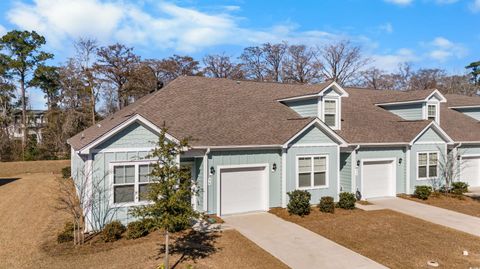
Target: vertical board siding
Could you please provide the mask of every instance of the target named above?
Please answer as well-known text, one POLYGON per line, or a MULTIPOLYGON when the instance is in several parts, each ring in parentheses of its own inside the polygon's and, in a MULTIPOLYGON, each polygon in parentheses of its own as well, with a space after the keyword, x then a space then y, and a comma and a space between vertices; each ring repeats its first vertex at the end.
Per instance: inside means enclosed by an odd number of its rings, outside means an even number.
POLYGON ((417 174, 418 167, 417 166, 417 152, 426 152, 439 151, 439 162, 441 162, 443 157, 444 159, 447 152, 447 147, 446 143, 438 143, 434 144, 414 144, 411 149, 411 154, 410 158, 411 162, 410 177, 411 184, 410 185, 410 190, 412 194, 415 189, 415 186, 422 185, 432 185, 432 181, 428 179, 423 180, 419 180, 417 174))
MULTIPOLYGON (((357 161, 359 160, 360 162, 365 159, 374 159, 391 158, 395 158, 396 172, 396 193, 406 193, 406 157, 405 148, 360 148, 357 154, 357 161), (402 158, 402 162, 403 163, 399 164, 399 159, 402 158)), ((360 167, 358 167, 354 164, 356 170, 355 177, 357 190, 361 190, 361 178, 360 167)))
POLYGON ((480 121, 480 108, 464 108, 460 109, 455 109, 458 111, 468 116, 473 118, 478 121, 480 121))
POLYGON ((318 128, 314 126, 312 126, 309 128, 301 135, 292 142, 292 144, 313 144, 324 143, 335 144, 335 142, 322 131, 318 128))
POLYGON ((151 130, 145 126, 137 122, 134 122, 106 141, 100 145, 95 148, 100 149, 126 148, 143 148, 154 147, 159 137, 151 130))
POLYGON ((307 99, 303 100, 286 102, 286 105, 297 112, 299 114, 304 117, 317 117, 318 113, 318 100, 319 99, 316 98, 312 99, 307 99))
POLYGON ((426 132, 421 135, 415 142, 415 143, 420 142, 440 142, 440 143, 444 142, 443 138, 439 135, 438 135, 436 131, 431 128, 429 128, 426 132))
POLYGON ((423 108, 422 104, 409 104, 405 105, 398 105, 384 106, 385 109, 397 115, 406 120, 419 120, 423 119, 423 108))
POLYGON ((215 170, 215 174, 209 175, 208 182, 208 213, 212 214, 217 213, 217 176, 220 172, 217 166, 230 165, 263 164, 268 163, 269 165, 269 207, 277 207, 281 206, 281 173, 282 169, 281 164, 281 149, 272 149, 270 150, 250 150, 228 151, 211 151, 208 157, 208 169, 213 166, 215 170), (272 167, 275 162, 277 167, 276 171, 272 171, 272 167))
POLYGON ((351 153, 341 153, 340 156, 340 181, 341 191, 346 192, 353 192, 352 187, 352 160, 351 153))
MULTIPOLYGON (((312 146, 310 147, 293 147, 287 150, 287 172, 286 191, 289 192, 296 189, 297 182, 297 169, 296 164, 297 156, 308 155, 328 155, 328 188, 320 188, 307 190, 311 193, 311 204, 318 204, 321 197, 326 196, 332 196, 337 202, 338 198, 338 183, 339 165, 338 167, 339 150, 339 146, 312 146)), ((288 195, 287 197, 287 204, 288 202, 288 195)))

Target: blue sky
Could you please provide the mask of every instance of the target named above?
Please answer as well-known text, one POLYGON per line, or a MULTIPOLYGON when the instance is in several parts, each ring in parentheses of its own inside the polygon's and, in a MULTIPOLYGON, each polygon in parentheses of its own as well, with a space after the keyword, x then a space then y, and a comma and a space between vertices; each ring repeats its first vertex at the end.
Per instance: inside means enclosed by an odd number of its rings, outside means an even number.
MULTIPOLYGON (((441 67, 452 73, 463 73, 465 65, 480 58, 480 0, 354 0, 336 1, 332 0, 314 1, 249 1, 245 0, 227 1, 198 0, 172 1, 144 0, 140 1, 102 0, 19 0, 15 1, 1 0, 0 9, 3 14, 0 21, 0 34, 12 29, 35 30, 46 37, 48 43, 46 50, 55 54, 54 63, 61 63, 73 53, 72 42, 79 37, 94 37, 102 44, 120 42, 134 47, 136 52, 144 58, 160 58, 174 54, 187 54, 200 58, 207 53, 225 53, 237 57, 243 47, 262 43, 287 41, 292 44, 301 43, 312 45, 321 45, 335 40, 348 39, 362 47, 365 54, 374 60, 374 65, 382 69, 393 70, 402 62, 409 61, 417 67, 441 67)), ((31 89, 30 93, 34 108, 42 108, 42 93, 31 89)))

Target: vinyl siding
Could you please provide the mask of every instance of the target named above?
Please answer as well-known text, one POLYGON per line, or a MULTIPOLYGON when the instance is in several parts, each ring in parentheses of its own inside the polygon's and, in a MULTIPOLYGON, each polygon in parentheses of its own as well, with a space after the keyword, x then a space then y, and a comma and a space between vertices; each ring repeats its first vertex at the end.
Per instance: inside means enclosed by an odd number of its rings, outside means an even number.
POLYGON ((315 126, 312 126, 309 128, 301 135, 292 142, 292 144, 320 144, 318 143, 327 144, 335 144, 325 133, 315 126))
POLYGON ((76 182, 85 176, 85 162, 87 158, 87 155, 80 155, 72 149, 71 160, 71 176, 76 182))
POLYGON ((340 156, 340 186, 342 191, 345 192, 352 192, 352 161, 351 153, 341 153, 340 156))
POLYGON ((209 175, 208 182, 208 213, 212 214, 217 213, 217 179, 220 172, 217 166, 234 165, 259 164, 269 164, 269 207, 277 207, 281 206, 281 175, 282 171, 281 162, 281 149, 270 149, 268 150, 254 150, 222 151, 211 151, 208 157, 208 165, 209 169, 213 166, 215 170, 215 175, 209 175), (275 162, 277 167, 276 171, 272 171, 272 167, 275 162))
MULTIPOLYGON (((396 172, 396 193, 405 193, 406 187, 406 159, 405 148, 360 148, 357 154, 357 160, 375 159, 388 158, 395 158, 396 172), (399 164, 399 159, 402 158, 402 162, 403 163, 399 164)), ((362 188, 362 181, 361 177, 360 168, 355 165, 356 169, 355 178, 357 187, 360 191, 362 188)))
POLYGON ((437 142, 442 143, 444 142, 443 138, 439 135, 438 135, 436 131, 431 128, 429 128, 426 132, 421 135, 415 142, 415 143, 422 142, 437 142))
POLYGON ((397 105, 384 106, 385 109, 397 115, 406 120, 421 120, 423 117, 423 106, 420 102, 419 104, 415 104, 397 105))
POLYGON ((478 121, 480 121, 480 108, 464 108, 460 109, 455 109, 458 111, 468 116, 473 118, 478 121))
POLYGON ((158 140, 158 136, 151 130, 145 126, 137 122, 130 125, 116 134, 111 138, 96 147, 96 149, 132 148, 153 148, 158 140))
POLYGON ((286 102, 286 105, 290 107, 290 108, 294 110, 303 117, 317 117, 318 113, 318 100, 319 99, 316 98, 312 99, 307 99, 303 100, 286 102))

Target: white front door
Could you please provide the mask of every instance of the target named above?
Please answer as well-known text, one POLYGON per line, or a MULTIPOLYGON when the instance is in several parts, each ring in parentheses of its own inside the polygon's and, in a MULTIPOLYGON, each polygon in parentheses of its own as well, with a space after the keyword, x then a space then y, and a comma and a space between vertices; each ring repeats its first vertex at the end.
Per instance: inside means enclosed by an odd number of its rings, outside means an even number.
POLYGON ((462 181, 468 183, 470 187, 479 187, 480 185, 480 157, 476 156, 477 157, 462 157, 462 164, 461 162, 462 169, 460 177, 460 181, 462 181))
POLYGON ((362 169, 362 191, 363 189, 362 197, 366 199, 371 198, 382 197, 395 196, 395 169, 394 164, 396 163, 392 160, 377 160, 373 161, 364 161, 362 169))
POLYGON ((219 215, 223 215, 259 211, 264 211, 268 209, 267 203, 268 173, 266 167, 243 167, 239 168, 222 168, 220 171, 220 190, 219 215))

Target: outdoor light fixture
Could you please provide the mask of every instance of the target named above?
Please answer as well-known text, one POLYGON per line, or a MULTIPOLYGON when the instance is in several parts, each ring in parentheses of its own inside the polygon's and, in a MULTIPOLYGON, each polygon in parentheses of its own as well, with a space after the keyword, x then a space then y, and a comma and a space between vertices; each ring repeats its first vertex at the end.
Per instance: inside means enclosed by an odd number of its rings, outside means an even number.
POLYGON ((357 166, 360 166, 360 160, 357 160, 357 166))
POLYGON ((460 161, 461 160, 461 156, 459 155, 457 155, 457 160, 460 161))
POLYGON ((210 174, 213 174, 211 175, 215 174, 215 170, 213 166, 211 166, 210 169, 210 174))
POLYGON ((273 162, 272 169, 273 172, 277 170, 277 165, 278 164, 274 163, 273 162))
POLYGON ((399 158, 399 164, 402 164, 403 159, 401 158, 399 158))

